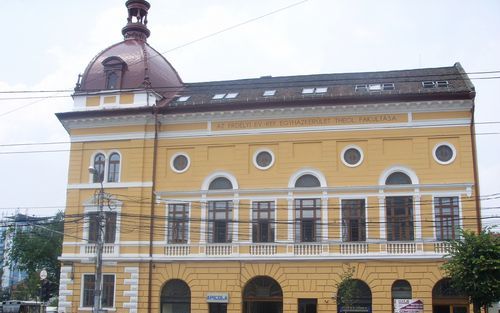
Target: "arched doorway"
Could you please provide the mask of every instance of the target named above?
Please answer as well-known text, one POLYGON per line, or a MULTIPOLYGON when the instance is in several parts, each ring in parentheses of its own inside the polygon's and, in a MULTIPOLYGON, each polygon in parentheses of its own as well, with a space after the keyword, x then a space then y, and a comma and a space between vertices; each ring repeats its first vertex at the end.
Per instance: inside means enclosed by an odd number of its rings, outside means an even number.
POLYGON ((432 301, 433 313, 469 313, 469 305, 467 296, 460 294, 456 289, 452 287, 450 279, 444 278, 437 282, 433 288, 432 293, 432 301))
POLYGON ((167 282, 162 289, 161 296, 161 313, 190 313, 190 309, 191 295, 189 286, 183 281, 178 279, 174 279, 167 282))
POLYGON ((343 282, 339 287, 337 294, 337 313, 370 313, 372 309, 372 298, 371 291, 368 285, 364 282, 360 280, 356 279, 350 279, 343 282))
POLYGON ((243 313, 281 313, 283 309, 283 294, 280 285, 272 278, 265 276, 258 276, 249 281, 246 285, 243 292, 243 313))
POLYGON ((394 313, 395 300, 398 299, 412 299, 412 290, 411 286, 409 282, 405 280, 396 280, 393 284, 391 288, 392 307, 394 313))

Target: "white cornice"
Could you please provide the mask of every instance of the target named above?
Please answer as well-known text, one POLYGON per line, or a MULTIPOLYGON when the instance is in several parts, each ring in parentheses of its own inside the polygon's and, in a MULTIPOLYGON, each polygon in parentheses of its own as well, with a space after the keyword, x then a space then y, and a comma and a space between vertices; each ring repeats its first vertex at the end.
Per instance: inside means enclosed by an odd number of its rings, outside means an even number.
MULTIPOLYGON (((151 188, 152 186, 152 182, 126 182, 112 183, 108 183, 104 182, 102 187, 111 189, 116 188, 151 188)), ((73 189, 99 189, 101 184, 97 183, 83 183, 81 184, 68 184, 67 188, 68 190, 73 189)))
MULTIPOLYGON (((304 107, 267 108, 247 110, 231 110, 230 107, 224 111, 201 112, 160 115, 160 122, 163 124, 170 124, 193 123, 197 122, 234 120, 243 119, 267 119, 322 116, 328 116, 332 117, 336 116, 393 113, 391 114, 414 112, 445 112, 470 110, 473 105, 473 100, 446 100, 444 101, 432 101, 410 102, 352 104, 346 105, 328 105, 304 107)), ((118 109, 115 116, 109 116, 81 118, 65 118, 61 121, 65 128, 69 130, 73 129, 103 127, 123 126, 134 125, 150 125, 154 123, 152 115, 148 113, 132 115, 122 115, 118 109)))

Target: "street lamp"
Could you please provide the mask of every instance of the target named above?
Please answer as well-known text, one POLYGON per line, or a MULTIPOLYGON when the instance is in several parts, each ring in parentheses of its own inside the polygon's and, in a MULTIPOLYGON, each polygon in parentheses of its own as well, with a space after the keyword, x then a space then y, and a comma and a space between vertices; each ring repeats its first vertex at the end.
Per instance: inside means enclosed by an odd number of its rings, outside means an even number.
POLYGON ((104 242, 103 238, 104 226, 104 214, 103 210, 104 198, 104 187, 103 185, 104 175, 94 168, 91 165, 88 169, 89 173, 93 175, 94 179, 92 180, 95 181, 96 176, 100 184, 100 189, 98 195, 98 205, 99 209, 97 221, 98 223, 98 229, 96 241, 96 259, 95 261, 96 273, 94 291, 93 313, 101 313, 102 311, 101 305, 102 291, 101 285, 102 277, 102 257, 104 242))

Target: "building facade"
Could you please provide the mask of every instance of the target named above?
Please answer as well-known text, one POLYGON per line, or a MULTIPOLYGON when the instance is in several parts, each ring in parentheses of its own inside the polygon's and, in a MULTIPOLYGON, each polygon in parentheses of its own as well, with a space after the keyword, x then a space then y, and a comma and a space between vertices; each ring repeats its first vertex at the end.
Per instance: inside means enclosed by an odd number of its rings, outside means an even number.
POLYGON ((104 50, 91 61, 74 90, 74 111, 57 114, 72 139, 58 312, 85 312, 92 308, 98 223, 100 178, 105 192, 103 206, 105 218, 102 288, 102 307, 117 312, 272 312, 392 312, 395 299, 411 299, 426 312, 469 312, 467 301, 452 291, 440 268, 450 239, 458 238, 458 228, 480 229, 473 118, 475 89, 459 63, 449 67, 380 72, 310 75, 193 83, 184 83, 170 63, 148 44, 147 14, 150 4, 142 0, 128 0, 128 22, 122 30, 125 40, 104 50), (89 165, 100 175, 89 175, 89 165))

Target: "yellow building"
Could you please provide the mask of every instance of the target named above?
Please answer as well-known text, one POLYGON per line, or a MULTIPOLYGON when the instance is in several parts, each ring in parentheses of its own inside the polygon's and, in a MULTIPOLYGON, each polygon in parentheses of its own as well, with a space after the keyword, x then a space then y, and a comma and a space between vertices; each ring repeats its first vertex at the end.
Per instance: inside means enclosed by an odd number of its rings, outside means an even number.
POLYGON ((450 239, 457 238, 457 228, 480 229, 473 118, 475 90, 460 64, 449 67, 380 72, 293 76, 196 83, 184 83, 166 59, 146 43, 148 2, 142 0, 128 0, 128 23, 122 30, 125 40, 104 50, 91 61, 74 91, 74 111, 57 114, 72 139, 59 302, 59 312, 89 312, 93 305, 100 180, 105 192, 103 207, 105 216, 102 287, 102 307, 115 312, 208 312, 283 313, 346 312, 392 312, 395 299, 411 299, 426 312, 469 312, 465 299, 453 293, 440 268, 450 239), (346 286, 352 287, 350 297, 341 297, 346 286), (99 175, 89 175, 90 165, 99 175))

